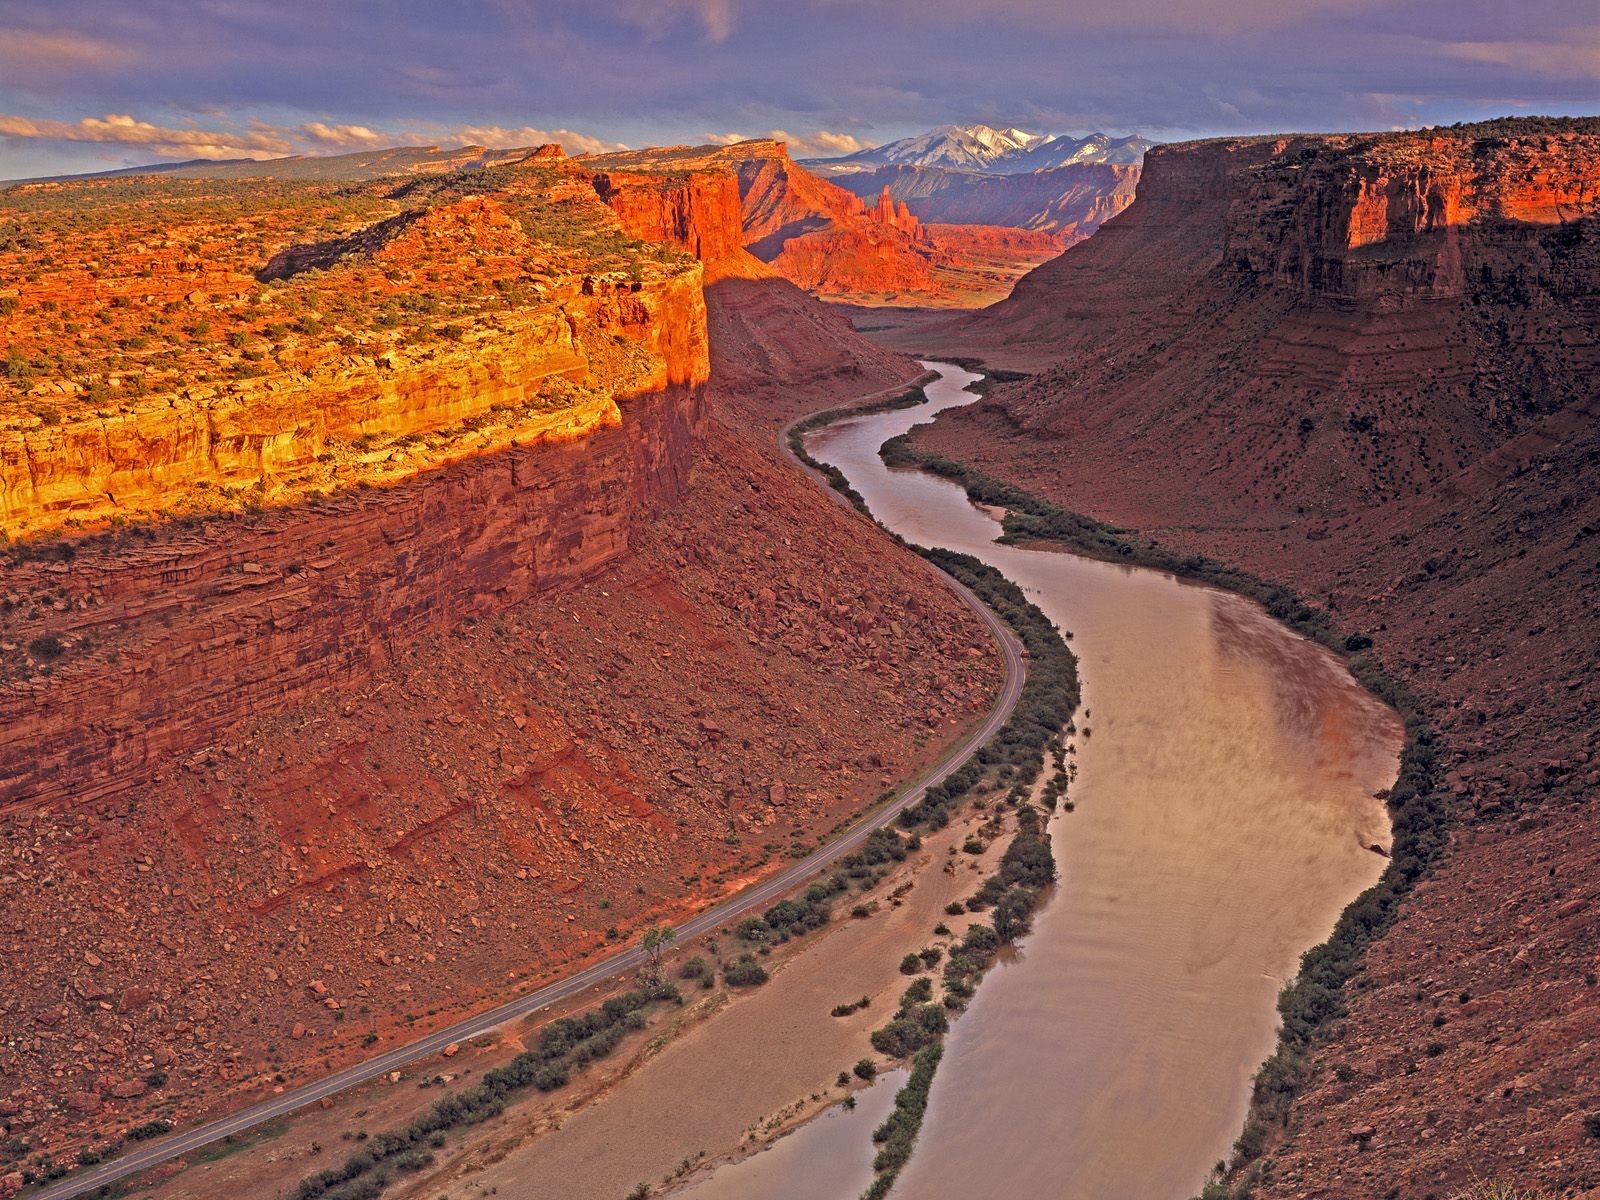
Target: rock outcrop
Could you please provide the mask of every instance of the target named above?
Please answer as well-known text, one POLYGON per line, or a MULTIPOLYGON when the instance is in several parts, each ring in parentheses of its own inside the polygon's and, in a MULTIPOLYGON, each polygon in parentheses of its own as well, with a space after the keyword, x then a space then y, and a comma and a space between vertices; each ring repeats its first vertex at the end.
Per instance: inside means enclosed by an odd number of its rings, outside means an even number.
POLYGON ((593 183, 598 196, 618 215, 624 229, 634 238, 682 247, 706 265, 708 283, 726 274, 747 274, 760 268, 749 262, 744 247, 738 180, 731 169, 715 169, 671 174, 615 171, 594 174, 593 183))
MULTIPOLYGON (((683 147, 608 155, 587 161, 615 182, 597 185, 620 198, 625 211, 632 208, 621 182, 627 172, 646 178, 672 171, 732 172, 736 175, 747 255, 738 260, 719 248, 720 259, 707 258, 709 278, 778 274, 814 294, 834 300, 944 306, 975 306, 1000 297, 1020 273, 1057 252, 1063 243, 1054 233, 983 226, 925 226, 906 205, 882 194, 871 209, 858 195, 806 171, 791 160, 783 143, 761 138, 724 147, 683 147), (766 268, 751 270, 750 255, 766 268)), ((684 223, 641 217, 639 229, 682 227, 684 223)), ((676 235, 685 246, 692 239, 676 235)))
POLYGON ((918 238, 921 231, 918 219, 912 215, 903 200, 897 205, 890 193, 889 187, 885 185, 876 203, 871 210, 871 216, 879 225, 897 229, 914 238, 918 238))
POLYGON ((10 680, 0 693, 0 809, 124 795, 174 758, 214 742, 251 715, 298 703, 371 674, 403 645, 472 616, 483 617, 592 577, 626 552, 637 525, 681 498, 705 406, 698 390, 680 388, 612 406, 580 435, 477 455, 396 484, 295 507, 261 518, 214 519, 185 536, 110 535, 99 553, 11 566, 6 585, 14 610, 6 632, 23 644, 49 636, 61 650, 46 658, 51 674, 10 680), (25 608, 40 615, 17 621, 25 608))
MULTIPOLYGON (((617 422, 616 398, 703 384, 709 371, 700 265, 685 258, 597 249, 616 229, 616 215, 561 169, 492 176, 483 192, 459 198, 434 179, 372 192, 367 210, 402 209, 321 241, 296 241, 268 256, 253 278, 243 239, 220 237, 211 217, 189 236, 216 238, 214 252, 184 256, 117 241, 115 225, 69 249, 74 213, 97 196, 64 189, 54 196, 66 262, 16 289, 8 333, 7 395, 0 397, 0 531, 32 535, 72 523, 135 519, 165 512, 292 502, 311 493, 385 482, 515 442, 570 440, 617 422), (117 336, 103 361, 37 378, 58 333, 58 314, 97 306, 117 336), (535 218, 559 205, 567 224, 542 234, 535 218), (158 347, 157 334, 182 340, 158 347)), ((269 191, 261 200, 257 225, 290 224, 299 214, 269 191)))
MULTIPOLYGON (((0 521, 13 532, 34 531, 71 519, 87 521, 134 517, 172 507, 194 489, 252 489, 264 499, 297 494, 297 485, 323 483, 318 466, 340 443, 438 436, 447 438, 420 462, 411 454, 395 464, 407 473, 484 450, 496 432, 500 443, 573 440, 619 422, 617 404, 610 394, 594 393, 568 405, 540 405, 546 384, 561 380, 594 381, 582 331, 626 337, 649 349, 657 364, 628 388, 640 393, 703 382, 708 370, 700 276, 696 269, 646 289, 600 281, 572 289, 559 307, 509 317, 489 336, 472 336, 431 354, 388 353, 376 361, 338 357, 283 377, 190 390, 179 404, 165 397, 140 398, 110 413, 0 429, 0 521), (534 409, 514 421, 495 414, 534 409)), ((373 483, 388 475, 378 462, 363 477, 373 483)))

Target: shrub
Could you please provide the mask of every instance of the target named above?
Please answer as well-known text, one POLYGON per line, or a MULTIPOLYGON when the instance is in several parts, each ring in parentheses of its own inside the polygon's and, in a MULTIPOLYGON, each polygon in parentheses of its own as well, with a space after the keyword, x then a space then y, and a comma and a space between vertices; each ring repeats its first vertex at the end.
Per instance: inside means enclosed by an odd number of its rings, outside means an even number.
POLYGON ((862 1200, 880 1200, 887 1196, 899 1171, 909 1158, 924 1116, 933 1078, 942 1054, 942 1047, 936 1042, 917 1051, 909 1080, 896 1094, 894 1107, 887 1119, 873 1134, 873 1141, 881 1147, 874 1160, 874 1169, 878 1174, 862 1200))
POLYGON ((924 969, 924 965, 919 955, 914 952, 908 952, 903 958, 899 967, 901 974, 912 975, 916 974, 924 969))
POLYGON ((65 653, 66 647, 61 640, 53 635, 44 635, 33 639, 28 644, 28 650, 35 657, 43 659, 57 659, 65 653))
MULTIPOLYGON (((441 1099, 428 1112, 401 1130, 376 1134, 369 1139, 364 1131, 357 1139, 367 1141, 362 1150, 335 1166, 303 1179, 292 1195, 293 1200, 368 1200, 381 1194, 392 1169, 415 1170, 431 1161, 431 1152, 424 1147, 443 1145, 443 1131, 483 1121, 503 1112, 509 1098, 528 1087, 550 1090, 567 1084, 571 1067, 611 1053, 620 1042, 632 1019, 654 1002, 680 999, 674 985, 665 984, 614 996, 592 1011, 554 1021, 543 1029, 534 1047, 499 1067, 486 1072, 476 1086, 441 1099)), ((129 1132, 130 1137, 155 1136, 141 1133, 143 1127, 129 1132)))
POLYGON ((871 1059, 863 1058, 857 1062, 853 1068, 854 1076, 863 1081, 869 1081, 875 1078, 877 1071, 875 1063, 871 1059))
POLYGON ((996 904, 994 915, 994 930, 1001 942, 1010 942, 1030 928, 1031 915, 1037 901, 1037 893, 1027 887, 1011 887, 1004 893, 996 904))
POLYGON ((948 1029, 948 1018, 944 1008, 935 1004, 919 1004, 905 1009, 885 1026, 873 1032, 869 1037, 873 1047, 882 1053, 898 1058, 905 1057, 934 1041, 948 1029))
POLYGON ((758 986, 768 981, 769 975, 765 968, 751 955, 743 955, 738 960, 725 966, 723 973, 725 982, 730 986, 739 987, 758 986))
POLYGON ((922 976, 913 981, 902 997, 901 1010, 905 1011, 914 1004, 925 1003, 931 999, 933 984, 931 979, 926 976, 922 976))
POLYGON ((772 932, 770 928, 761 917, 750 917, 740 922, 735 931, 737 936, 744 940, 752 942, 763 942, 772 932))
POLYGON ((962 949, 971 956, 982 961, 993 955, 1000 948, 1001 940, 993 928, 982 924, 975 924, 967 930, 962 942, 962 949))

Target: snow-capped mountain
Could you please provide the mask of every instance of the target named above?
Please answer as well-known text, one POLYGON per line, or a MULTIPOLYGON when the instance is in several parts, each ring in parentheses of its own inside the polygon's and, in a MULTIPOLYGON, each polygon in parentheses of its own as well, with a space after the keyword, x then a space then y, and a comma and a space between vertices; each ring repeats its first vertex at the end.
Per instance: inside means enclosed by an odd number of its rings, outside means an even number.
POLYGON ((1080 162, 1138 163, 1149 143, 1140 137, 1114 138, 1096 132, 1084 138, 1033 133, 1013 128, 1001 130, 980 124, 963 126, 946 125, 919 136, 897 140, 839 158, 805 160, 804 165, 824 175, 840 175, 897 165, 993 173, 1021 173, 1080 162))
POLYGON ((1145 151, 1153 144, 1138 135, 1115 139, 1102 133, 1095 133, 1081 139, 1069 135, 1060 135, 1046 139, 1022 150, 1005 156, 991 169, 1006 173, 1023 173, 1073 164, 1098 162, 1120 164, 1136 164, 1141 162, 1145 151))
POLYGON ((979 124, 966 126, 945 125, 920 136, 897 140, 840 158, 820 161, 848 170, 871 170, 881 166, 895 164, 983 171, 991 169, 990 165, 1007 155, 1025 151, 1048 140, 1045 135, 1027 133, 1016 129, 998 130, 979 124))

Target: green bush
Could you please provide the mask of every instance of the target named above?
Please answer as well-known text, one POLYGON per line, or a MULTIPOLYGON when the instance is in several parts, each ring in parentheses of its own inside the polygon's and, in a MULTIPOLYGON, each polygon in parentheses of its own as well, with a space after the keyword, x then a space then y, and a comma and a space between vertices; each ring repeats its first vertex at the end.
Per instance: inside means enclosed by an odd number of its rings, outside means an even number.
POLYGON ((760 986, 769 980, 769 975, 765 968, 751 955, 743 955, 737 960, 725 966, 723 972, 724 980, 729 986, 740 987, 760 986))
POLYGON ((894 1106, 888 1118, 873 1134, 873 1141, 881 1146, 874 1160, 875 1179, 861 1200, 884 1200, 900 1170, 908 1160, 924 1117, 934 1075, 942 1055, 942 1046, 935 1041, 916 1052, 909 1080, 896 1094, 894 1106))

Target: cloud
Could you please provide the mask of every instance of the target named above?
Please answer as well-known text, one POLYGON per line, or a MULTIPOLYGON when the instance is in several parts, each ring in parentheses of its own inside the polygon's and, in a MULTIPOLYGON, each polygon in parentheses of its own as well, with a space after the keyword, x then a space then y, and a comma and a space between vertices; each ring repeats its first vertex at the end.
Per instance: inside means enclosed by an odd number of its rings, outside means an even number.
POLYGON ((808 135, 795 135, 780 129, 774 129, 764 134, 708 133, 702 135, 708 143, 719 145, 729 145, 759 137, 785 142, 792 157, 801 158, 844 156, 867 148, 872 144, 849 134, 820 130, 808 135))
POLYGON ((951 122, 1065 131, 1141 132, 1159 138, 1281 130, 1378 129, 1397 122, 1440 123, 1499 115, 1509 107, 1555 114, 1594 113, 1600 73, 1593 0, 1124 0, 1109 6, 1102 0, 481 0, 449 5, 416 0, 0 0, 0 112, 75 125, 84 114, 128 114, 179 131, 166 137, 84 129, 48 139, 0 141, 0 174, 57 174, 114 148, 131 164, 172 156, 196 157, 195 142, 226 156, 340 152, 388 143, 560 141, 574 150, 692 141, 707 129, 783 135, 799 156, 829 156, 951 122))
POLYGON ((526 126, 512 129, 499 126, 470 125, 458 127, 450 133, 447 140, 496 148, 508 148, 558 143, 571 154, 604 153, 629 149, 624 143, 600 139, 566 129, 546 130, 526 126))
POLYGON ((906 19, 966 27, 985 24, 1030 26, 1042 37, 1085 31, 1123 31, 1146 35, 1168 30, 1213 37, 1293 27, 1332 13, 1351 18, 1362 11, 1395 7, 1395 0, 1194 0, 1119 0, 1114 5, 1095 0, 818 0, 825 7, 851 8, 867 5, 902 13, 906 19))
POLYGON ((618 9, 621 17, 653 39, 662 40, 687 19, 699 25, 707 39, 714 43, 722 43, 732 35, 734 27, 734 0, 621 0, 618 9))
POLYGON ((382 146, 391 144, 384 135, 365 126, 345 124, 331 126, 320 122, 310 122, 299 127, 299 132, 306 138, 319 144, 342 149, 357 149, 382 146))
POLYGON ((1574 33, 1568 40, 1545 42, 1521 41, 1463 41, 1448 43, 1445 48, 1447 53, 1466 61, 1506 67, 1551 78, 1594 81, 1600 79, 1600 37, 1592 33, 1574 33))
POLYGON ((253 119, 244 129, 224 128, 165 127, 122 114, 74 121, 40 120, 0 113, 0 137, 28 141, 118 144, 166 158, 187 159, 275 158, 296 154, 325 154, 404 145, 480 145, 503 148, 559 143, 572 154, 595 153, 626 149, 622 143, 602 140, 566 129, 547 130, 530 127, 420 125, 402 132, 389 132, 354 124, 329 124, 315 121, 296 126, 280 126, 253 119))
POLYGON ((122 65, 130 62, 136 57, 130 49, 87 34, 59 31, 46 31, 0 26, 0 75, 13 80, 18 78, 45 79, 66 71, 80 71, 87 68, 122 65))
POLYGON ((52 120, 35 121, 24 117, 0 114, 0 136, 25 140, 122 144, 142 148, 163 157, 219 159, 280 157, 294 152, 293 142, 282 131, 260 125, 243 132, 158 126, 127 115, 108 115, 103 118, 84 118, 75 122, 52 120))

